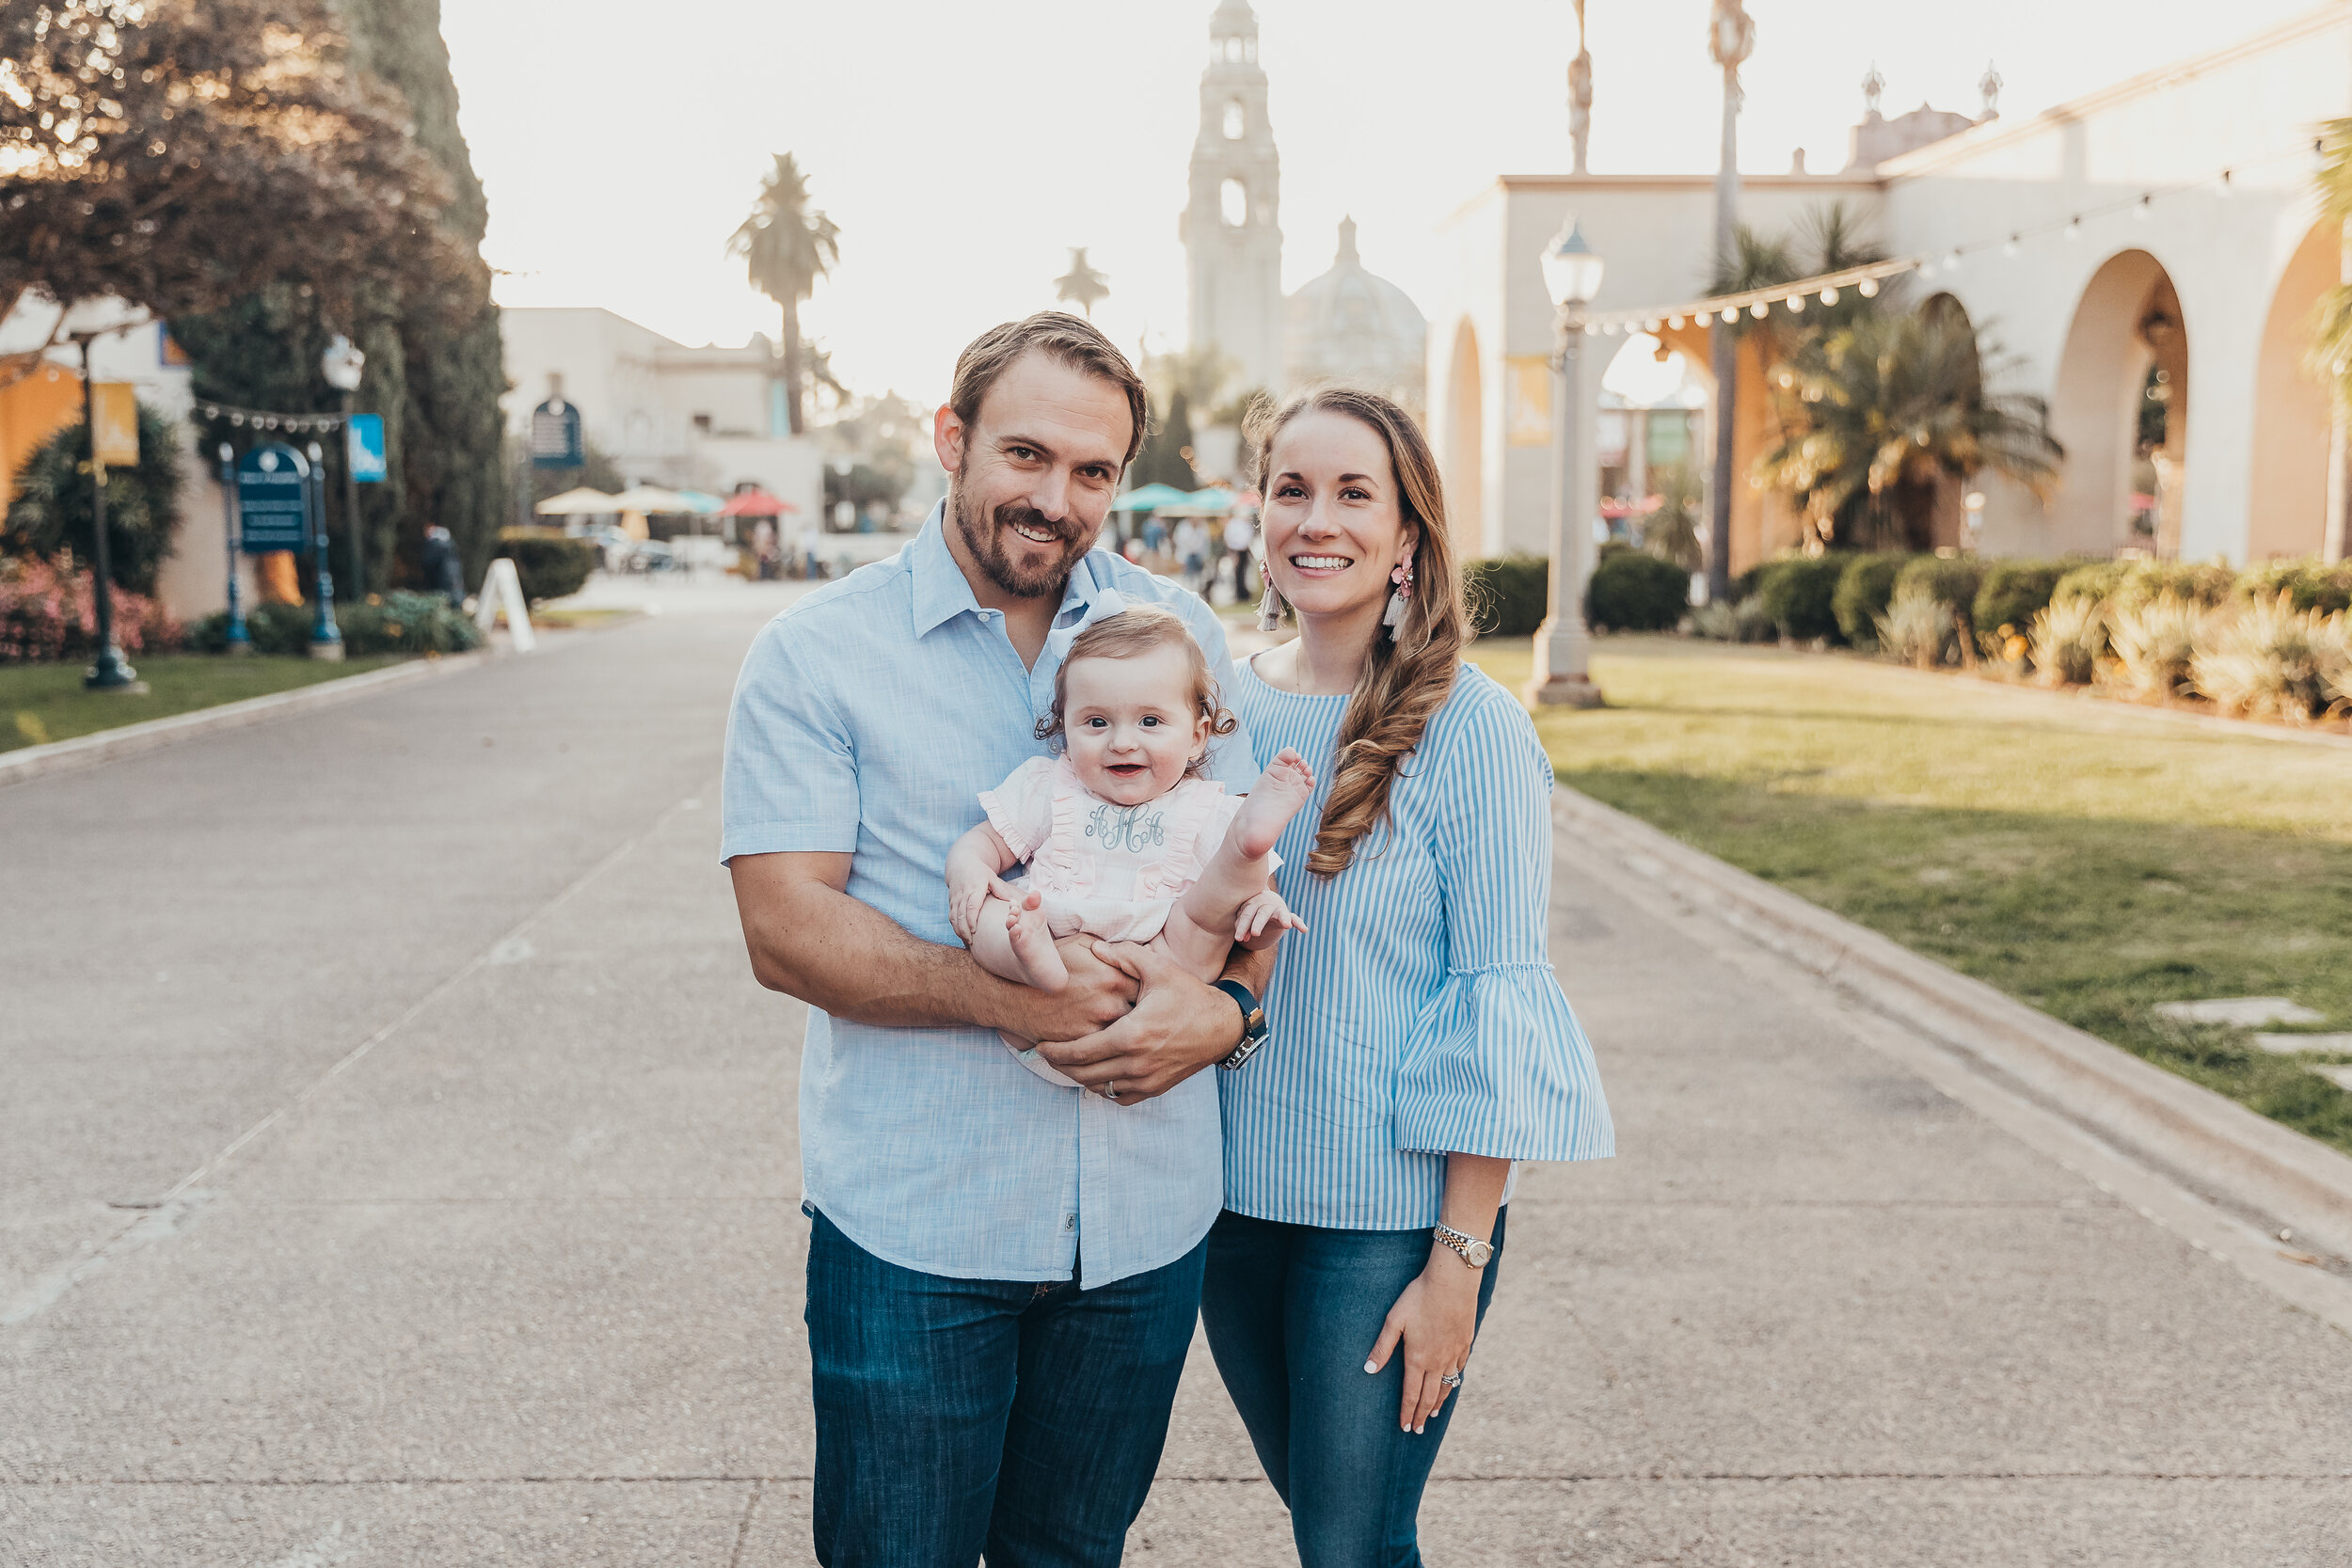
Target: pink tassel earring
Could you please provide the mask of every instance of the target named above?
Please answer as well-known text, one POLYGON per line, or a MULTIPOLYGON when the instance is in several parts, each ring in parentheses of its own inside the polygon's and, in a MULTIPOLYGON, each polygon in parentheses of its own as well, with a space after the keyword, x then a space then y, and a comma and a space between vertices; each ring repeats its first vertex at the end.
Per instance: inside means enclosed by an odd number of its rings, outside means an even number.
POLYGON ((1258 562, 1263 587, 1263 593, 1258 614, 1258 626, 1263 631, 1270 633, 1280 630, 1283 613, 1283 603, 1277 591, 1265 560, 1262 557, 1258 562))
POLYGON ((1394 587, 1382 617, 1382 625, 1387 627, 1391 641, 1396 641, 1408 611, 1408 603, 1414 581, 1411 552, 1407 550, 1389 577, 1394 587))

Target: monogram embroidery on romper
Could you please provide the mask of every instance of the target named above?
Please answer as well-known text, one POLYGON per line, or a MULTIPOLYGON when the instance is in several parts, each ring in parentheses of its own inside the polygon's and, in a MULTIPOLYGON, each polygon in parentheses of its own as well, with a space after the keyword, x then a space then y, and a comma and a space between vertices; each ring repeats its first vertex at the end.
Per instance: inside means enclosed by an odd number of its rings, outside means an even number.
POLYGON ((1092 809, 1084 835, 1100 841, 1106 849, 1121 849, 1136 853, 1166 843, 1165 812, 1145 806, 1123 807, 1104 803, 1092 809))

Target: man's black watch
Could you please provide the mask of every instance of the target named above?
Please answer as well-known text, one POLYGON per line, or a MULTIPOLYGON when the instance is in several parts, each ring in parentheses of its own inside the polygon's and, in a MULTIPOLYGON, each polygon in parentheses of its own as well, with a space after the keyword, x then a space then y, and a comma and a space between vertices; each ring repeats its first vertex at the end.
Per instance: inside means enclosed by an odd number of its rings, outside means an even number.
POLYGON ((1243 1022, 1242 1037, 1235 1050, 1217 1065, 1224 1069, 1237 1069, 1250 1057, 1268 1037, 1269 1027, 1263 1006, 1258 998, 1240 983, 1230 979, 1222 979, 1215 983, 1215 988, 1231 997, 1240 1008, 1243 1022))

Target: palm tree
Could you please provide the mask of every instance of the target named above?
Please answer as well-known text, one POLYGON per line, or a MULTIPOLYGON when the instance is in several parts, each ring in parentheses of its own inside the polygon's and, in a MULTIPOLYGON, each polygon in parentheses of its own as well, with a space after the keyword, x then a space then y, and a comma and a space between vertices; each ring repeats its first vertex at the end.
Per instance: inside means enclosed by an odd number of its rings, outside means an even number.
POLYGON ((784 361, 789 429, 796 436, 803 431, 805 367, 797 309, 838 258, 837 228, 824 214, 811 210, 805 180, 791 152, 775 154, 773 168, 763 181, 752 213, 730 239, 729 253, 745 257, 750 283, 782 308, 784 361))
POLYGON ((1783 439, 1757 461, 1758 477, 1800 500, 1823 544, 1930 547, 1938 481, 1947 477, 1964 482, 1985 468, 2007 476, 2047 498, 2065 452, 2048 430, 2047 406, 2038 396, 1989 391, 1986 382, 2013 367, 2014 359, 1994 363, 1989 377, 1976 331, 1957 311, 1871 311, 1804 343, 1773 377, 1780 393, 1783 439))

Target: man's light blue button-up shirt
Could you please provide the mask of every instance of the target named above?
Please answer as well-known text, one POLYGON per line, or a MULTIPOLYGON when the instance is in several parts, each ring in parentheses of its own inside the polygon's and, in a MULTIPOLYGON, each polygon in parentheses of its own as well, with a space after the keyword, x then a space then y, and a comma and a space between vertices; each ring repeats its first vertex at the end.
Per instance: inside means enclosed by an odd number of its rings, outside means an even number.
MULTIPOLYGON (((940 508, 900 552, 801 598, 759 633, 738 677, 725 752, 723 856, 805 850, 853 854, 847 892, 924 941, 955 944, 943 874, 949 847, 983 816, 977 796, 1048 748, 1035 737, 1036 721, 1050 711, 1061 656, 1083 625, 1133 602, 1163 604, 1185 620, 1225 691, 1233 680, 1221 625, 1200 598, 1098 547, 1075 563, 1044 652, 1025 669, 997 610, 982 610, 946 546, 940 508)), ((1216 1074, 1197 1074, 1162 1097, 1128 1108, 1036 1077, 989 1030, 883 1028, 833 1018, 811 1007, 801 1063, 801 1133, 806 1198, 863 1248, 895 1264, 953 1277, 1027 1281, 1069 1278, 1082 1258, 1084 1290, 1171 1263, 1201 1240, 1221 1207, 1221 1138, 1216 1074)), ((1240 792, 1257 776, 1248 736, 1238 730, 1216 743, 1207 775, 1240 792)))

